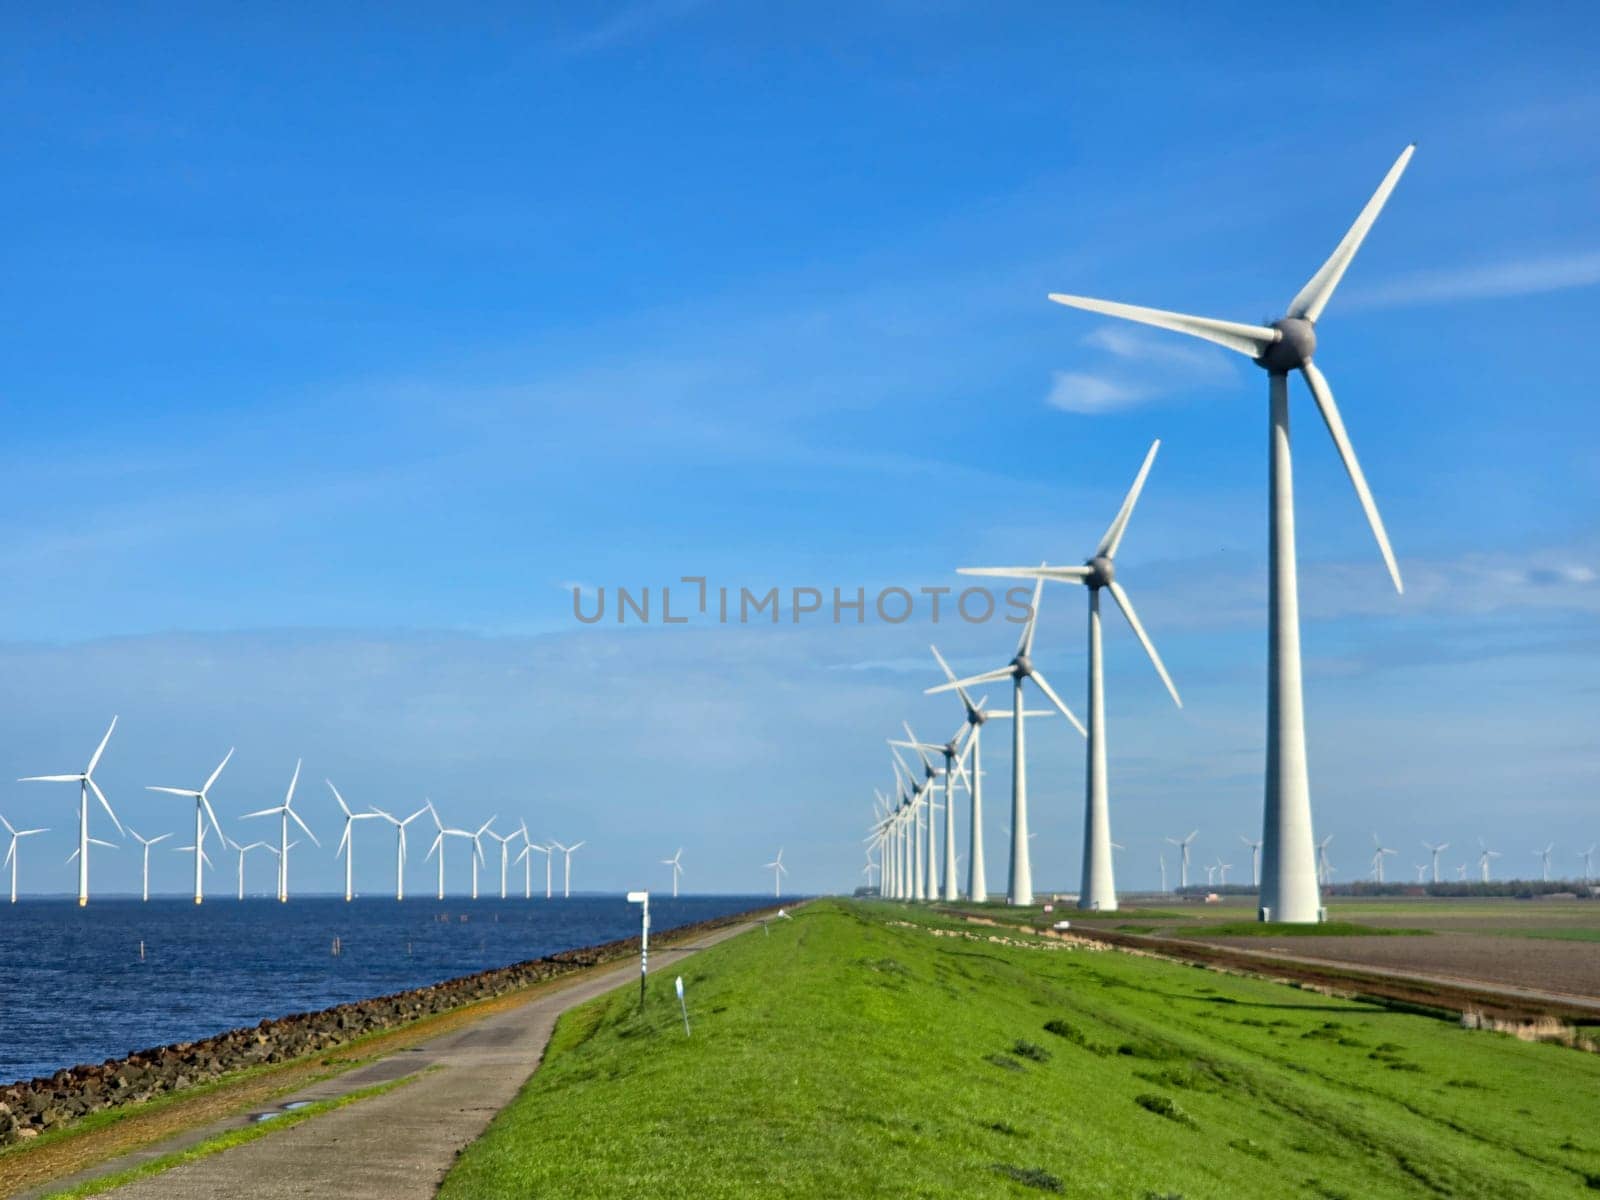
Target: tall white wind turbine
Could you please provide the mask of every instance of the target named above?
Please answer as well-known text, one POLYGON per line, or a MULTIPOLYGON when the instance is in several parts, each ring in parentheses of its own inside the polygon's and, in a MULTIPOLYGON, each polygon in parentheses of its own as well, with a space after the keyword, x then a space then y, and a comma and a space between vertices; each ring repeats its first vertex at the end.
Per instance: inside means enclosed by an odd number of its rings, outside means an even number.
POLYGON ((14 827, 1 815, 0 821, 9 835, 10 839, 4 864, 10 868, 10 902, 14 905, 17 901, 17 878, 19 858, 18 843, 21 838, 48 832, 48 828, 38 828, 19 830, 14 827))
POLYGON ((93 754, 85 770, 78 774, 26 777, 18 781, 75 782, 80 785, 80 797, 78 831, 78 850, 72 857, 78 860, 78 904, 83 907, 88 901, 89 884, 88 847, 91 841, 88 824, 88 795, 91 790, 116 826, 119 833, 125 832, 105 796, 93 778, 93 771, 98 764, 117 722, 115 715, 106 733, 93 754))
POLYGON ((1417 873, 1417 881, 1419 884, 1427 882, 1428 864, 1414 864, 1414 868, 1417 873))
POLYGON ((278 876, 277 897, 279 902, 286 903, 288 898, 288 852, 291 847, 289 839, 289 823, 291 819, 301 828, 314 844, 320 847, 320 842, 301 818, 291 807, 303 761, 298 759, 283 804, 279 806, 246 814, 244 819, 277 815, 280 819, 280 842, 275 852, 278 858, 278 876))
POLYGON ((974 676, 925 689, 928 694, 1010 679, 1013 687, 1013 787, 1011 823, 1011 850, 1007 900, 1012 905, 1032 905, 1034 897, 1032 882, 1030 840, 1028 834, 1025 737, 1024 684, 1029 679, 1080 733, 1087 736, 1087 731, 1035 666, 1031 657, 1044 581, 1041 577, 1036 581, 1029 612, 1013 659, 1003 667, 974 676))
POLYGON ((1586 888, 1591 885, 1592 869, 1592 859, 1597 846, 1593 843, 1589 848, 1579 853, 1579 857, 1584 861, 1584 884, 1586 888))
POLYGON ((682 870, 681 860, 682 848, 680 847, 676 852, 674 856, 668 859, 660 860, 662 865, 669 865, 672 870, 672 896, 675 900, 678 896, 679 877, 682 870))
POLYGON ((1550 863, 1553 846, 1553 841, 1542 850, 1535 850, 1534 855, 1540 859, 1542 864, 1542 882, 1550 882, 1550 863))
POLYGON ((385 810, 372 808, 372 813, 390 822, 396 828, 396 901, 404 901, 404 871, 407 859, 407 844, 406 827, 431 810, 426 805, 403 819, 399 818, 385 810))
POLYGON ((382 819, 382 814, 376 811, 369 811, 358 814, 352 812, 331 780, 325 780, 336 800, 344 818, 342 834, 336 850, 336 858, 342 854, 345 859, 345 891, 344 898, 347 903, 353 900, 353 826, 356 821, 366 819, 382 819))
POLYGON ((1269 656, 1267 756, 1263 830, 1264 856, 1259 916, 1265 920, 1311 924, 1323 915, 1316 875, 1303 707, 1288 389, 1288 373, 1298 369, 1306 381, 1353 486, 1397 592, 1403 590, 1400 573, 1387 535, 1327 380, 1312 360, 1317 345, 1316 326, 1336 288, 1411 159, 1415 146, 1407 146, 1330 257, 1290 302, 1287 314, 1267 327, 1237 323, 1055 293, 1048 298, 1060 304, 1194 336, 1246 355, 1269 374, 1270 495, 1269 656))
POLYGON ((509 834, 503 835, 485 828, 482 832, 500 844, 500 879, 499 898, 503 900, 507 899, 507 884, 509 861, 509 850, 510 844, 519 834, 514 831, 509 834))
POLYGON ((1439 867, 1440 857, 1443 851, 1449 847, 1449 843, 1432 844, 1425 841, 1420 843, 1431 852, 1432 874, 1431 882, 1436 884, 1441 882, 1439 867))
POLYGON ((1398 851, 1394 849, 1383 847, 1378 835, 1373 833, 1374 851, 1371 862, 1375 881, 1380 884, 1384 883, 1384 860, 1386 856, 1396 855, 1398 851))
POLYGON ((146 838, 128 826, 128 834, 142 846, 142 885, 141 898, 143 902, 147 902, 149 895, 149 855, 150 847, 173 836, 170 832, 151 838, 146 838))
POLYGON ((265 849, 277 853, 268 843, 259 840, 248 844, 242 844, 235 842, 223 835, 222 839, 226 847, 237 852, 237 899, 241 901, 245 898, 245 862, 249 852, 256 849, 265 849))
POLYGON ((1500 852, 1489 850, 1484 842, 1480 837, 1480 862, 1481 882, 1486 883, 1490 882, 1490 860, 1502 856, 1500 852))
POLYGON ((764 865, 765 868, 774 870, 774 883, 775 889, 774 894, 775 898, 781 898, 781 877, 788 873, 782 862, 783 849, 781 848, 774 860, 764 865))
POLYGON ((1194 830, 1183 839, 1165 838, 1164 840, 1178 848, 1180 855, 1180 891, 1188 886, 1187 872, 1190 864, 1190 850, 1199 830, 1194 830))
POLYGON ((181 853, 193 853, 196 866, 197 875, 202 865, 207 868, 213 868, 212 863, 204 849, 203 838, 190 845, 173 848, 174 852, 181 853))
POLYGON ((514 861, 523 863, 525 871, 525 899, 531 899, 531 855, 536 852, 544 854, 547 862, 547 883, 546 900, 550 898, 551 887, 550 860, 551 848, 532 842, 524 820, 520 825, 519 833, 524 843, 524 848, 514 861))
POLYGON ((482 852, 479 843, 472 831, 444 826, 430 799, 426 804, 427 811, 431 814, 437 829, 437 834, 425 858, 438 854, 437 871, 437 900, 444 900, 445 875, 444 852, 443 848, 446 837, 455 837, 465 839, 472 843, 473 874, 473 895, 476 899, 476 876, 477 856, 482 852))
POLYGON ((918 742, 908 722, 902 722, 910 741, 892 744, 916 749, 928 773, 934 771, 925 754, 931 750, 944 756, 945 764, 942 772, 936 772, 943 780, 945 818, 943 844, 942 888, 935 882, 932 813, 930 809, 930 833, 927 851, 929 875, 928 897, 953 902, 960 898, 957 880, 954 824, 955 816, 955 786, 958 776, 965 781, 970 794, 973 784, 967 777, 964 763, 966 755, 972 746, 970 737, 977 727, 966 721, 944 744, 929 744, 918 742))
POLYGON ((1259 887, 1259 854, 1263 843, 1258 840, 1253 840, 1241 834, 1240 840, 1251 851, 1251 880, 1252 886, 1259 887))
POLYGON ((1122 585, 1116 580, 1115 557, 1160 445, 1157 439, 1151 446, 1121 506, 1089 558, 1080 566, 1038 567, 960 568, 961 574, 1062 581, 1084 585, 1088 593, 1088 735, 1083 863, 1078 908, 1114 912, 1118 907, 1114 876, 1109 808, 1101 621, 1101 590, 1109 591, 1178 708, 1182 707, 1180 696, 1122 585))
POLYGON ((479 868, 486 860, 482 846, 482 839, 491 833, 491 827, 498 814, 496 814, 469 835, 472 839, 473 853, 470 859, 471 871, 471 899, 475 901, 479 898, 479 868))
POLYGON ((566 846, 552 839, 551 846, 564 852, 564 884, 563 899, 570 898, 570 882, 572 854, 586 844, 586 839, 571 846, 566 846))
POLYGON ((203 903, 203 886, 202 863, 208 861, 203 854, 203 845, 207 818, 226 846, 227 841, 208 798, 209 791, 231 759, 234 749, 230 749, 200 790, 150 786, 145 789, 194 799, 194 846, 202 848, 195 853, 194 866, 194 904, 203 903))
POLYGON ((1325 886, 1331 882, 1332 868, 1327 855, 1327 848, 1333 839, 1335 835, 1329 834, 1316 843, 1318 880, 1319 886, 1325 886))

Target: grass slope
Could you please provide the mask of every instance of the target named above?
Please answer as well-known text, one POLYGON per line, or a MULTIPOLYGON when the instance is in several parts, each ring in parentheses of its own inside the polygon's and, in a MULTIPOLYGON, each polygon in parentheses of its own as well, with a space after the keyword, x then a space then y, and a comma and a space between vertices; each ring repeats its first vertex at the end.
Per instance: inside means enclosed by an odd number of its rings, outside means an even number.
POLYGON ((685 1038, 667 978, 656 979, 643 1017, 629 988, 574 1010, 560 1022, 543 1067, 446 1178, 443 1200, 485 1197, 1020 1196, 1057 1193, 1085 1197, 1528 1197, 1581 1195, 1600 1184, 1600 1058, 1289 988, 1110 951, 1046 948, 1040 939, 889 905, 822 901, 771 927, 710 949, 686 964, 693 1037, 685 1038))

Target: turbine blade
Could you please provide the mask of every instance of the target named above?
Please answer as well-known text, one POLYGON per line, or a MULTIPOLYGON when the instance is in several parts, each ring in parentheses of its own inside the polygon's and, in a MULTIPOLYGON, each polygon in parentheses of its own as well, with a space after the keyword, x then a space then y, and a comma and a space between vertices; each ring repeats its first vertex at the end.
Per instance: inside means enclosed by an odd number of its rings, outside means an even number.
POLYGON ((280 807, 276 807, 248 813, 242 815, 241 819, 247 819, 271 815, 276 815, 284 810, 280 807))
POLYGON ((975 708, 972 699, 941 655, 936 646, 930 644, 930 648, 946 677, 947 681, 953 688, 970 714, 975 708))
POLYGON ((336 848, 335 858, 344 853, 346 847, 350 841, 350 836, 351 824, 347 821, 345 825, 343 833, 336 848))
POLYGON ((284 811, 302 828, 309 838, 310 837, 314 844, 320 847, 320 843, 313 833, 297 813, 286 805, 284 811))
POLYGON ((111 818, 119 833, 126 837, 126 831, 112 809, 105 795, 96 782, 90 777, 86 776, 85 781, 94 793, 102 807, 111 818))
POLYGON ((1074 726, 1084 737, 1088 735, 1085 727, 1059 697, 1043 676, 1035 670, 1030 677, 1051 702, 1074 726))
POLYGON ((1403 150, 1369 201, 1329 258, 1305 285, 1290 303, 1288 315, 1315 323, 1318 319, 1411 159, 1415 146, 1414 142, 1403 150))
POLYGON ((1378 545, 1397 592, 1404 594, 1402 579, 1383 524, 1326 379, 1314 363, 1308 360, 1302 364, 1301 370, 1310 388, 1330 434, 1337 448, 1378 545))
POLYGON ((187 789, 182 789, 169 787, 151 786, 147 786, 146 790, 156 791, 163 793, 176 795, 188 798, 199 798, 202 793, 187 789))
POLYGON ((1123 586, 1113 580, 1109 585, 1109 589, 1136 636, 1142 645, 1176 705, 1182 709, 1182 701, 1157 651, 1142 625, 1123 586))
POLYGON ((202 805, 211 823, 212 827, 226 843, 227 839, 208 798, 202 793, 199 798, 202 805))
POLYGON ((1253 358, 1259 357, 1267 347, 1279 341, 1282 335, 1274 329, 1071 295, 1053 293, 1047 298, 1063 305, 1182 333, 1203 339, 1253 358))
POLYGON ((288 807, 292 802, 292 798, 297 785, 299 775, 301 771, 302 761, 297 759, 297 763, 286 794, 285 807, 288 807))
POLYGON ((90 776, 100 760, 112 734, 116 726, 118 718, 114 716, 101 742, 96 749, 84 774, 90 776))
POLYGON ((234 752, 234 748, 230 748, 224 758, 208 779, 201 790, 204 793, 208 793, 210 788, 216 781, 230 760, 234 752))
MULTIPOLYGON (((1018 656, 1029 655, 1033 646, 1043 589, 1044 579, 1040 578, 1036 580, 1030 607, 1030 615, 1025 624, 1017 652, 1018 656)), ((1046 565, 1041 562, 1041 567, 1046 565)))
POLYGON ((332 784, 331 780, 325 780, 336 800, 342 812, 348 817, 352 815, 350 810, 335 785, 332 784))
POLYGON ((1160 440, 1156 439, 1152 444, 1140 469, 1116 516, 1104 534, 1096 550, 1096 556, 1114 557, 1160 446, 1160 440))
POLYGON ((988 672, 928 688, 924 690, 924 694, 931 694, 953 690, 960 690, 969 687, 1010 678, 1013 673, 1010 665, 988 672))
POLYGON ((1014 566, 1009 567, 975 568, 968 567, 958 568, 958 573, 973 576, 1032 579, 1048 579, 1066 582, 1081 582, 1093 572, 1088 566, 1042 566, 1034 567, 1014 566))
POLYGON ((31 777, 21 777, 18 782, 38 781, 59 782, 80 782, 84 777, 80 775, 74 774, 72 775, 50 775, 31 777))

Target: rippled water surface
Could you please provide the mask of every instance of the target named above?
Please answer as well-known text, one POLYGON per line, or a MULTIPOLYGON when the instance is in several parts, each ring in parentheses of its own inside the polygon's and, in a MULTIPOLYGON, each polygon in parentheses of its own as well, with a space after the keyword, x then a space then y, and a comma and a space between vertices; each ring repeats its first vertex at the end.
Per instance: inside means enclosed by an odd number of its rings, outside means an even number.
MULTIPOLYGON (((0 1081, 27 1078, 173 1041, 188 1040, 285 1014, 313 1010, 638 933, 639 909, 619 896, 549 900, 383 899, 294 898, 287 906, 268 899, 216 900, 197 906, 187 899, 95 899, 83 910, 67 898, 0 904, 0 1081)), ((770 897, 732 896, 665 898, 651 896, 653 931, 770 904, 770 897)))

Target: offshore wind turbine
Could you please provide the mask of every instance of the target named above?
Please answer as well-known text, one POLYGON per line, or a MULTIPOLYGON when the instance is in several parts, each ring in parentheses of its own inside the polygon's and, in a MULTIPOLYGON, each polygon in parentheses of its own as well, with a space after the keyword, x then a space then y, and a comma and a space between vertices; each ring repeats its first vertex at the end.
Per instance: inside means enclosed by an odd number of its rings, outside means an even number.
MULTIPOLYGON (((145 789, 192 799, 195 803, 194 819, 195 823, 195 847, 202 847, 205 833, 205 823, 208 818, 211 824, 226 845, 227 841, 208 798, 209 789, 216 781, 230 760, 235 749, 230 749, 200 790, 150 786, 145 789)), ((205 859, 202 851, 195 854, 194 886, 194 904, 203 903, 203 887, 202 864, 205 859)))
POLYGON ((225 846, 237 852, 238 856, 237 867, 237 899, 243 901, 245 894, 245 860, 250 851, 256 849, 274 849, 264 841, 258 841, 248 844, 238 844, 222 834, 222 839, 225 846))
POLYGON ((277 900, 286 904, 288 897, 288 852, 292 845, 289 840, 289 823, 291 819, 311 838, 312 842, 320 847, 320 843, 299 815, 292 808, 292 802, 303 760, 298 760, 287 790, 284 803, 280 806, 245 814, 244 819, 277 815, 280 819, 280 844, 274 851, 278 858, 277 900))
POLYGON ((1490 882, 1490 860, 1502 856, 1500 852, 1489 850, 1481 837, 1480 840, 1480 863, 1481 879, 1484 884, 1490 882))
POLYGON ((551 851, 547 846, 531 842, 525 821, 520 824, 519 832, 524 842, 524 848, 514 861, 524 862, 525 872, 525 899, 531 899, 531 854, 535 852, 543 853, 546 857, 547 867, 547 881, 546 900, 550 898, 551 887, 550 858, 551 851))
POLYGON ((1197 829, 1182 839, 1166 838, 1164 840, 1178 848, 1180 852, 1180 891, 1188 886, 1187 872, 1190 864, 1190 848, 1198 833, 1197 829))
POLYGON ((1088 715, 1083 859, 1078 908, 1114 912, 1118 907, 1115 884, 1109 806, 1101 616, 1101 591, 1108 591, 1137 638, 1176 705, 1181 709, 1182 701, 1160 657, 1138 617, 1125 588, 1116 580, 1115 557, 1160 445, 1157 439, 1151 446, 1123 502, 1092 553, 1082 566, 974 568, 960 568, 961 574, 1059 581, 1084 585, 1088 594, 1088 715))
POLYGON ((1449 847, 1449 843, 1442 843, 1435 845, 1424 841, 1420 844, 1430 851, 1432 858, 1432 882, 1436 884, 1441 882, 1440 878, 1439 863, 1442 852, 1449 847))
POLYGON ((1009 679, 1013 688, 1013 774, 1010 865, 1007 894, 1008 903, 1015 905, 1032 905, 1034 897, 1032 882, 1030 840, 1028 834, 1026 779, 1024 684, 1029 678, 1082 735, 1088 732, 1035 666, 1031 657, 1044 581, 1040 577, 1036 582, 1028 615, 1014 657, 1004 667, 926 689, 925 694, 946 691, 1009 679))
POLYGON ((1537 850, 1532 853, 1542 861, 1542 879, 1545 883, 1550 881, 1550 862, 1553 845, 1553 841, 1542 850, 1537 850))
POLYGON ((10 902, 14 905, 17 901, 17 878, 19 857, 18 850, 18 843, 21 838, 48 832, 48 828, 38 828, 19 830, 13 827, 4 817, 0 815, 0 823, 11 837, 4 862, 10 869, 10 902))
POLYGON ((353 898, 353 822, 364 819, 381 819, 382 813, 371 811, 356 814, 350 810, 336 787, 331 781, 325 779, 344 817, 344 824, 341 838, 336 849, 336 859, 342 853, 345 858, 345 902, 351 902, 353 898))
MULTIPOLYGON (((174 852, 183 853, 193 853, 196 865, 196 873, 199 874, 201 866, 212 868, 213 864, 205 853, 202 838, 192 845, 176 847, 173 848, 174 852)), ((196 903, 200 902, 197 898, 196 903)))
POLYGON ((587 841, 581 841, 569 847, 562 844, 552 839, 552 846, 565 854, 564 885, 563 899, 570 898, 570 879, 572 854, 585 845, 587 841))
POLYGON ((507 878, 509 862, 509 845, 518 835, 517 831, 504 835, 487 828, 480 832, 500 843, 500 881, 499 898, 503 900, 507 899, 507 878))
POLYGON ((1245 836, 1241 835, 1239 840, 1251 850, 1251 878, 1252 886, 1259 887, 1259 853, 1263 843, 1258 840, 1252 840, 1245 836))
POLYGON ((1264 857, 1259 913, 1261 919, 1295 923, 1316 923, 1323 913, 1316 878, 1303 705, 1293 489, 1288 400, 1288 374, 1297 369, 1307 383, 1352 484, 1397 592, 1403 591, 1400 573, 1387 535, 1327 380, 1313 361, 1317 343, 1316 326, 1334 292, 1411 159, 1415 146, 1407 146, 1327 261, 1290 302, 1286 315, 1268 326, 1243 324, 1063 294, 1048 297, 1059 304, 1191 335, 1246 355, 1269 374, 1270 530, 1268 727, 1263 829, 1264 857))
POLYGON ((78 836, 78 851, 67 860, 78 859, 78 905, 87 905, 89 887, 88 846, 92 840, 101 845, 110 845, 91 838, 88 829, 88 794, 92 790, 99 802, 113 821, 120 833, 125 832, 109 803, 93 777, 93 771, 98 764, 118 721, 114 715, 106 733, 93 754, 85 770, 78 774, 26 777, 18 781, 75 782, 80 785, 78 836))
POLYGON ((679 876, 682 870, 681 861, 682 848, 680 847, 672 858, 660 860, 662 865, 669 865, 672 870, 672 896, 675 900, 678 895, 679 876))
POLYGON ((373 807, 371 813, 388 821, 395 826, 397 835, 396 846, 396 901, 404 901, 404 870, 407 859, 407 846, 406 827, 411 823, 430 811, 429 806, 425 805, 403 820, 384 810, 373 807))
POLYGON ((781 847, 775 859, 763 866, 774 870, 775 899, 781 897, 781 876, 788 873, 782 862, 783 849, 781 847))
POLYGON ((470 859, 471 867, 471 899, 475 901, 479 898, 479 886, 478 877, 480 864, 486 861, 482 848, 482 838, 491 833, 491 827, 498 814, 482 824, 475 832, 470 834, 472 839, 474 852, 470 859))
POLYGON ((129 826, 127 830, 130 836, 142 845, 142 901, 147 902, 149 894, 148 884, 149 872, 149 855, 150 847, 173 836, 170 832, 153 838, 144 838, 129 826))
POLYGON ((438 854, 437 869, 437 899, 442 901, 444 897, 445 875, 443 846, 447 837, 455 836, 473 842, 474 898, 476 893, 476 855, 481 852, 475 836, 471 831, 443 826, 441 819, 429 799, 426 803, 426 808, 431 814, 437 829, 437 834, 425 858, 438 854))

